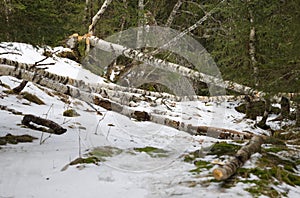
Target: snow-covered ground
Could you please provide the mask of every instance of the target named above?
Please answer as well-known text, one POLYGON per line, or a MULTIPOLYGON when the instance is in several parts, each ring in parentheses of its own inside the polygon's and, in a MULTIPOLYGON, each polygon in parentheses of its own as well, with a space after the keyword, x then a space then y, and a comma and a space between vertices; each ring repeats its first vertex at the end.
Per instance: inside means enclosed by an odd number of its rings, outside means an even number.
MULTIPOLYGON (((203 136, 192 136, 184 132, 168 127, 148 122, 138 122, 113 112, 109 112, 97 106, 92 107, 88 104, 75 98, 68 98, 68 103, 63 102, 60 96, 47 88, 43 89, 29 82, 24 91, 34 94, 44 101, 46 105, 37 105, 15 95, 7 94, 3 92, 7 88, 0 86, 0 104, 16 110, 26 114, 32 114, 55 121, 68 130, 64 135, 51 135, 22 127, 21 122, 23 115, 15 115, 7 111, 0 110, 0 136, 4 136, 9 133, 15 135, 29 134, 39 139, 31 143, 8 144, 0 148, 0 198, 17 197, 15 198, 39 197, 84 197, 88 198, 101 197, 130 197, 134 198, 147 197, 151 198, 162 197, 252 197, 249 193, 243 190, 245 184, 240 183, 234 187, 229 189, 222 188, 217 184, 189 187, 189 182, 207 180, 212 178, 211 173, 196 176, 188 171, 194 168, 193 164, 184 162, 182 156, 189 151, 203 148, 207 149, 218 140, 203 136), (120 154, 107 158, 105 162, 100 162, 99 165, 89 164, 65 167, 73 160, 100 146, 109 146, 118 148, 122 150, 120 154), (135 152, 133 148, 141 148, 148 146, 161 148, 167 151, 167 157, 154 157, 144 152, 135 152), (74 109, 81 115, 77 117, 64 117, 63 112, 70 108, 74 109), (98 109, 103 115, 96 114, 94 108, 98 109)), ((206 103, 199 101, 177 103, 171 115, 172 118, 181 119, 194 125, 202 125, 226 128, 241 131, 250 131, 256 133, 264 133, 264 131, 252 128, 253 122, 243 119, 244 115, 233 110, 238 102, 206 103)), ((82 68, 79 64, 72 61, 54 56, 44 61, 48 63, 56 62, 55 65, 48 66, 50 72, 94 83, 103 81, 103 79, 82 68)), ((43 59, 43 48, 35 48, 30 45, 15 43, 0 43, 7 48, 0 48, 0 52, 17 52, 23 55, 4 54, 0 57, 27 63, 33 63, 43 59)), ((8 76, 0 76, 1 82, 8 85, 12 88, 19 84, 21 80, 8 76)), ((166 110, 165 106, 150 107, 142 102, 138 108, 146 108, 150 111, 161 110, 166 110)), ((300 188, 294 188, 291 193, 300 193, 300 188)), ((204 156, 204 160, 210 160, 209 156, 204 156)), ((61 49, 47 49, 56 51, 61 49)))

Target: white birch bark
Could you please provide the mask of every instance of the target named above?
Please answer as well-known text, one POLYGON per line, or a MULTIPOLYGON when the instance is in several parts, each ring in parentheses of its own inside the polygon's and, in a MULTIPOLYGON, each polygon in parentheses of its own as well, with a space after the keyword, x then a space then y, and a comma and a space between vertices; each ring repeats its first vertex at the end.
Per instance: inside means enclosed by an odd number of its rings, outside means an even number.
MULTIPOLYGON (((217 10, 215 8, 206 13, 204 17, 203 17, 199 20, 193 25, 183 31, 175 37, 168 42, 163 45, 159 48, 155 50, 150 53, 151 55, 156 54, 161 49, 166 49, 181 38, 188 33, 199 27, 201 25, 217 10)), ((223 0, 216 6, 220 6, 225 0, 223 0)))
POLYGON ((143 36, 145 23, 144 10, 144 0, 139 0, 138 3, 138 23, 137 40, 137 45, 136 45, 138 49, 142 47, 143 43, 143 36))
MULTIPOLYGON (((254 19, 253 12, 251 8, 248 8, 250 24, 249 44, 249 54, 253 71, 254 83, 256 87, 259 85, 258 78, 258 70, 256 57, 256 53, 255 42, 256 32, 254 24, 254 19)), ((246 1, 248 2, 248 3, 252 1, 250 0, 246 1)))
POLYGON ((179 9, 182 4, 182 0, 178 0, 176 4, 174 5, 173 9, 170 14, 165 25, 166 27, 170 27, 173 22, 176 15, 179 9))
POLYGON ((16 68, 13 66, 11 66, 0 64, 0 75, 8 75, 32 82, 59 92, 81 100, 87 102, 100 106, 110 111, 114 111, 128 117, 136 119, 140 121, 150 121, 159 124, 165 125, 179 130, 184 131, 192 135, 213 135, 213 137, 223 139, 248 139, 250 134, 241 132, 223 129, 219 129, 213 128, 214 133, 210 133, 210 128, 205 126, 195 126, 167 118, 163 115, 158 114, 154 113, 150 113, 143 111, 138 111, 133 108, 118 103, 104 98, 101 95, 84 91, 72 86, 66 85, 53 80, 48 79, 41 75, 36 72, 29 71, 24 69, 16 68))
POLYGON ((75 87, 79 89, 87 92, 91 92, 102 95, 102 97, 112 100, 125 105, 129 105, 129 102, 138 97, 140 101, 141 100, 147 100, 151 99, 153 101, 158 105, 162 105, 162 100, 166 99, 174 101, 181 101, 192 100, 206 102, 217 102, 235 100, 239 100, 243 99, 243 96, 185 96, 177 96, 166 93, 154 92, 149 91, 136 88, 128 87, 124 87, 116 84, 103 82, 91 84, 83 81, 70 78, 66 76, 62 76, 50 73, 44 70, 40 70, 33 67, 35 64, 27 64, 0 58, 0 64, 8 65, 13 66, 17 69, 21 69, 25 71, 29 71, 34 72, 41 76, 50 80, 63 84, 67 84, 75 87))
POLYGON ((90 35, 94 35, 95 31, 95 27, 97 23, 106 10, 109 5, 112 1, 113 0, 105 0, 103 4, 99 10, 96 14, 92 19, 92 22, 90 26, 89 25, 89 29, 88 31, 90 35))
POLYGON ((112 52, 112 48, 117 55, 123 55, 128 58, 130 58, 161 69, 171 71, 177 73, 194 80, 203 82, 209 85, 212 84, 223 88, 232 90, 243 94, 256 95, 260 96, 263 93, 246 86, 230 81, 223 81, 222 79, 193 70, 177 64, 168 62, 143 53, 137 50, 132 49, 116 44, 105 41, 94 36, 90 36, 89 39, 91 45, 108 52, 112 52))

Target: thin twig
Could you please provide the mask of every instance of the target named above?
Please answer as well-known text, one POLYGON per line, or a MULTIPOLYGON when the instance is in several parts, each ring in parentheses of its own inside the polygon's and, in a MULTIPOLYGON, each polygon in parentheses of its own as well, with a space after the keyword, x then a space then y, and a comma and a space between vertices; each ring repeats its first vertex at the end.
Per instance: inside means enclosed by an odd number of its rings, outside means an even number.
POLYGON ((22 54, 14 52, 2 52, 4 53, 0 53, 0 55, 11 54, 18 55, 22 56, 22 54))

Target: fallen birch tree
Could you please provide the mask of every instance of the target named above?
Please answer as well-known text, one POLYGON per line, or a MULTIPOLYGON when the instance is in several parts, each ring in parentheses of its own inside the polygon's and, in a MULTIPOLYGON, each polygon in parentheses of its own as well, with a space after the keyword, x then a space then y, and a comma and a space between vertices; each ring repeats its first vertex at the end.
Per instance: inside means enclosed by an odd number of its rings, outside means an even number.
MULTIPOLYGON (((183 121, 182 122, 167 118, 163 115, 142 111, 135 110, 135 109, 108 99, 104 98, 99 94, 92 93, 81 90, 73 86, 63 84, 58 82, 54 80, 51 80, 35 72, 25 70, 23 69, 13 67, 15 66, 0 65, 0 75, 8 75, 32 82, 59 92, 81 100, 87 102, 100 106, 105 109, 109 111, 113 111, 121 114, 127 117, 135 119, 139 121, 148 121, 167 126, 186 132, 192 135, 204 135, 203 130, 207 126, 195 126, 188 124, 183 121)), ((242 132, 235 131, 232 135, 233 130, 215 130, 211 130, 215 133, 210 133, 209 126, 206 135, 208 136, 212 135, 216 138, 225 139, 245 139, 249 138, 249 134, 242 132)))
POLYGON ((250 158, 252 154, 259 152, 264 141, 264 137, 254 135, 250 140, 247 145, 243 146, 240 150, 238 150, 235 156, 227 163, 223 166, 217 168, 213 170, 213 175, 215 179, 220 180, 225 180, 232 176, 232 175, 236 173, 237 169, 243 166, 246 161, 250 158))

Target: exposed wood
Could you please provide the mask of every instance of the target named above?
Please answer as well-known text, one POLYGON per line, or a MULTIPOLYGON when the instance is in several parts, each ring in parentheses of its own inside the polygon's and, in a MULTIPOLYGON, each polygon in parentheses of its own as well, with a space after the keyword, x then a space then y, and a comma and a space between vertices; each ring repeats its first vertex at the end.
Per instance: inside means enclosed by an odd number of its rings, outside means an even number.
POLYGON ((242 167, 246 161, 250 158, 252 154, 259 152, 264 141, 264 138, 261 136, 253 136, 247 145, 242 147, 230 161, 226 164, 213 170, 213 175, 215 179, 220 180, 225 180, 232 176, 236 172, 238 168, 242 167))
POLYGON ((22 120, 22 124, 29 127, 30 128, 34 129, 38 129, 37 127, 31 124, 32 123, 39 125, 44 126, 48 128, 45 132, 60 135, 66 132, 67 130, 56 123, 50 120, 38 117, 33 115, 28 114, 24 116, 22 120))

